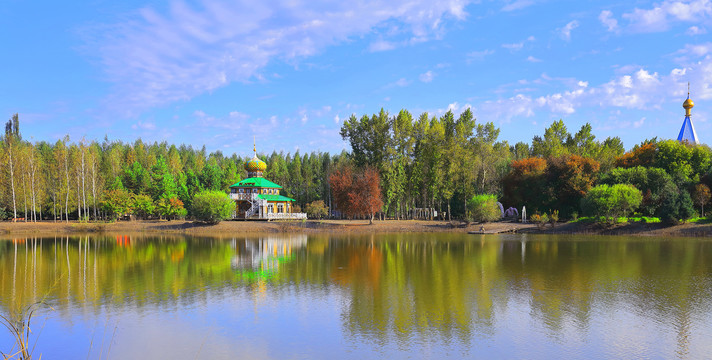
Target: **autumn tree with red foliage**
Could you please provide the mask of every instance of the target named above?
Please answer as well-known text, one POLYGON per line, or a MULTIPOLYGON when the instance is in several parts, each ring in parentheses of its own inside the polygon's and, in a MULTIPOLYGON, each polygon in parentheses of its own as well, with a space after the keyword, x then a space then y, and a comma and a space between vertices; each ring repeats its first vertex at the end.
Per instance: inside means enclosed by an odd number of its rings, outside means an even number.
POLYGON ((547 161, 547 176, 551 201, 549 205, 552 209, 556 209, 566 216, 568 216, 579 208, 581 200, 584 196, 593 186, 597 178, 600 165, 595 159, 575 155, 552 158, 547 161))
POLYGON ((630 168, 638 166, 650 167, 654 164, 657 147, 657 143, 647 143, 639 146, 617 158, 615 164, 616 167, 630 168))
POLYGON ((348 217, 359 216, 369 216, 370 224, 372 224, 375 213, 380 210, 383 204, 380 183, 380 177, 378 171, 372 167, 367 167, 360 171, 356 171, 350 166, 346 166, 333 172, 329 178, 333 197, 336 202, 336 208, 348 217))
POLYGON ((538 157, 532 157, 512 162, 510 166, 511 170, 503 179, 503 202, 507 207, 514 206, 519 208, 527 205, 532 213, 545 210, 543 206, 547 199, 545 192, 541 191, 545 188, 545 172, 547 164, 545 159, 538 157))
POLYGON ((503 203, 505 207, 513 206, 517 207, 526 206, 531 213, 536 211, 543 212, 558 210, 565 216, 569 216, 578 209, 580 200, 593 185, 601 165, 593 159, 574 155, 565 155, 546 159, 534 157, 512 162, 510 171, 503 179, 503 203))

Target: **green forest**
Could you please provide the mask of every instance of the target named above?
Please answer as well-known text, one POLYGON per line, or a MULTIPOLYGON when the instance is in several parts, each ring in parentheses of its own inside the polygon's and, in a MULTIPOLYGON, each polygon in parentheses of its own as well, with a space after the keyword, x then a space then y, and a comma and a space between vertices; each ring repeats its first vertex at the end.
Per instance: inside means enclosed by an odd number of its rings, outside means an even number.
MULTIPOLYGON (((341 137, 351 145, 351 152, 332 154, 322 152, 257 154, 268 165, 264 177, 283 186, 282 195, 294 198, 298 208, 304 208, 316 201, 322 201, 331 209, 340 210, 333 197, 329 179, 333 173, 345 168, 376 169, 379 175, 382 203, 381 218, 408 219, 419 208, 435 209, 443 219, 469 219, 472 211, 467 202, 476 196, 493 195, 505 208, 526 206, 530 214, 554 212, 564 220, 586 215, 623 216, 636 214, 675 222, 702 215, 710 194, 709 187, 712 183, 711 149, 704 145, 695 145, 669 140, 649 139, 635 145, 627 153, 620 138, 597 139, 588 123, 572 134, 561 119, 556 121, 529 142, 511 144, 499 138, 500 130, 492 123, 478 123, 469 108, 458 115, 449 111, 440 116, 424 113, 415 117, 405 109, 394 115, 382 110, 376 114, 350 117, 341 127, 341 137)), ((229 191, 229 186, 248 176, 242 165, 249 159, 185 145, 176 145, 163 142, 146 143, 139 139, 131 143, 106 138, 102 141, 64 138, 52 143, 27 141, 20 130, 20 118, 15 114, 7 123, 0 147, 2 165, 0 195, 0 219, 22 218, 26 221, 113 220, 130 214, 137 218, 172 218, 193 216, 193 198, 202 191, 229 191)))

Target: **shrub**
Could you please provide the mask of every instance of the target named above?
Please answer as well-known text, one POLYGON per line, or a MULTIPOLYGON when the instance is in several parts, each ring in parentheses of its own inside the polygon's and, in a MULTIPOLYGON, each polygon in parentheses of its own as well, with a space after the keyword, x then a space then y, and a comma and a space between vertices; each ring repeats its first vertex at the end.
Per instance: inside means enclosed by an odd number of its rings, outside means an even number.
POLYGON ((175 197, 169 199, 165 198, 160 199, 157 203, 156 207, 156 211, 159 215, 164 217, 169 220, 176 218, 182 218, 186 216, 187 212, 182 201, 175 197))
POLYGON ((230 218, 235 208, 235 204, 223 191, 209 191, 203 191, 195 195, 193 199, 192 210, 192 215, 198 220, 212 224, 216 224, 223 220, 230 218))
POLYGON ((326 207, 323 200, 318 200, 306 205, 306 212, 309 218, 313 218, 320 219, 328 215, 328 207, 326 207))
POLYGON ((549 222, 551 223, 552 227, 555 227, 556 224, 559 220, 559 212, 558 210, 554 210, 551 214, 549 218, 549 222))
POLYGON ((545 212, 542 216, 538 212, 531 216, 531 221, 535 223, 539 229, 543 229, 545 225, 549 222, 549 217, 545 212))
POLYGON ((497 199, 495 195, 489 195, 486 194, 482 195, 476 195, 467 202, 469 215, 468 220, 476 222, 488 222, 497 220, 501 218, 501 209, 497 203, 497 199))
POLYGON ((591 188, 582 200, 581 205, 583 212, 590 215, 610 217, 616 218, 621 216, 625 216, 636 209, 641 204, 643 197, 641 191, 631 185, 625 184, 618 184, 611 186, 604 184, 591 188))

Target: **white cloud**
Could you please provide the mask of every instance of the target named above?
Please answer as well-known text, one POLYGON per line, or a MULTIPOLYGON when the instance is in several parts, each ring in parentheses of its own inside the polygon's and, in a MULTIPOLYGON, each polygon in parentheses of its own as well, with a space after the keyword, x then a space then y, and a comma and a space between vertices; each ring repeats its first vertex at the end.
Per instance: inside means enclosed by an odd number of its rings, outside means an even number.
POLYGON ((506 44, 502 44, 502 47, 509 50, 514 52, 517 51, 521 50, 525 44, 522 42, 519 43, 506 44))
POLYGON ((466 59, 467 63, 470 63, 474 61, 480 61, 485 59, 486 57, 491 55, 495 53, 495 50, 487 49, 486 50, 469 52, 466 56, 467 60, 466 59))
POLYGON ((339 115, 337 115, 339 114, 335 115, 334 119, 334 123, 337 124, 339 124, 341 120, 340 119, 339 115))
POLYGON ((229 113, 229 117, 234 120, 245 120, 249 118, 249 115, 237 111, 233 111, 229 113))
POLYGON ((131 126, 132 129, 137 130, 154 130, 157 128, 156 127, 155 123, 151 122, 146 122, 138 121, 137 123, 131 126))
POLYGON ((706 29, 701 27, 695 26, 690 26, 686 32, 687 35, 693 36, 698 35, 702 35, 707 33, 706 29))
POLYGON ((426 73, 420 74, 419 78, 421 82, 428 83, 432 81, 434 77, 434 73, 431 71, 427 71, 426 73))
POLYGON ((633 125, 634 128, 638 128, 642 127, 646 119, 647 118, 643 117, 638 121, 634 122, 633 125))
POLYGON ((652 9, 643 9, 635 8, 632 12, 623 14, 622 17, 628 21, 631 30, 637 32, 661 32, 669 29, 673 22, 696 22, 702 24, 708 23, 712 15, 712 2, 708 0, 678 1, 672 1, 668 0, 657 4, 652 9))
POLYGON ((564 27, 560 29, 560 34, 561 38, 567 41, 570 41, 571 37, 571 32, 579 26, 579 22, 577 20, 573 20, 565 25, 564 27))
MULTIPOLYGON (((685 99, 688 79, 695 79, 691 84, 691 91, 695 99, 704 100, 712 99, 712 52, 708 53, 687 48, 679 51, 697 52, 702 58, 691 59, 683 68, 673 68, 666 75, 640 68, 625 74, 619 75, 607 82, 596 86, 590 86, 589 82, 580 80, 559 79, 563 84, 567 84, 568 90, 537 96, 525 95, 522 90, 507 98, 482 103, 478 108, 478 115, 502 122, 509 122, 512 118, 536 116, 537 112, 545 111, 560 116, 574 114, 580 107, 612 108, 646 110, 660 109, 670 98, 679 99, 680 103, 685 99)), ((638 121, 625 123, 635 128, 643 126, 645 117, 638 121)), ((527 84, 537 81, 518 81, 527 84)))
POLYGON ((685 48, 676 52, 683 54, 688 54, 693 56, 702 57, 708 54, 712 54, 712 42, 709 42, 701 44, 689 44, 685 45, 685 48))
POLYGON ((404 78, 401 78, 394 83, 392 85, 400 87, 404 87, 410 84, 410 83, 411 82, 404 78))
MULTIPOLYGON (((107 79, 114 84, 113 96, 106 102, 131 114, 162 104, 184 101, 234 82, 246 82, 263 76, 259 73, 270 61, 279 60, 293 61, 314 55, 327 47, 346 41, 351 37, 365 35, 375 27, 389 21, 398 22, 405 32, 411 34, 411 43, 430 39, 440 33, 447 19, 463 20, 467 15, 464 9, 469 0, 450 0, 444 1, 408 0, 357 2, 317 2, 298 0, 289 2, 271 1, 258 2, 240 1, 236 2, 200 0, 190 4, 177 0, 173 0, 165 11, 150 7, 140 9, 120 23, 84 29, 83 34, 87 37, 89 53, 97 57, 107 79)), ((386 50, 388 43, 372 43, 372 50, 386 50)))
POLYGON ((510 2, 504 6, 501 10, 505 12, 508 12, 518 10, 525 8, 534 4, 534 0, 515 0, 517 1, 510 2))
POLYGON ((370 52, 375 52, 386 51, 391 50, 396 48, 396 44, 392 42, 381 40, 380 40, 370 44, 369 49, 370 52))
POLYGON ((618 21, 614 18, 612 16, 612 12, 608 10, 603 10, 600 14, 598 18, 602 24, 606 27, 609 32, 617 32, 619 29, 618 25, 618 21))
POLYGON ((471 109, 473 107, 468 103, 461 105, 457 102, 456 102, 449 104, 447 108, 443 109, 442 108, 435 110, 435 114, 441 115, 447 112, 447 111, 451 111, 456 117, 460 114, 467 109, 471 109))
POLYGON ((543 60, 534 57, 532 56, 528 56, 526 60, 529 62, 535 62, 533 63, 540 62, 543 60))

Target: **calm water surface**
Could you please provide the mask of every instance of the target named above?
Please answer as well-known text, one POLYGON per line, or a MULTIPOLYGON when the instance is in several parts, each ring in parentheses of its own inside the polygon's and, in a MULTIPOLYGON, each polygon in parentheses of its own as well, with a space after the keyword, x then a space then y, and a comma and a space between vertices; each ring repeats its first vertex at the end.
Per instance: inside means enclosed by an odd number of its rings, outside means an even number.
MULTIPOLYGON (((567 236, 424 234, 373 235, 346 237, 266 234, 261 237, 198 238, 161 236, 110 236, 0 239, 0 313, 11 316, 30 304, 44 300, 32 322, 32 339, 37 341, 35 354, 47 358, 231 358, 254 359, 475 358, 540 359, 563 358, 710 358, 712 351, 712 240, 686 239, 567 236)), ((8 332, 0 327, 0 351, 8 352, 14 343, 8 332)))

